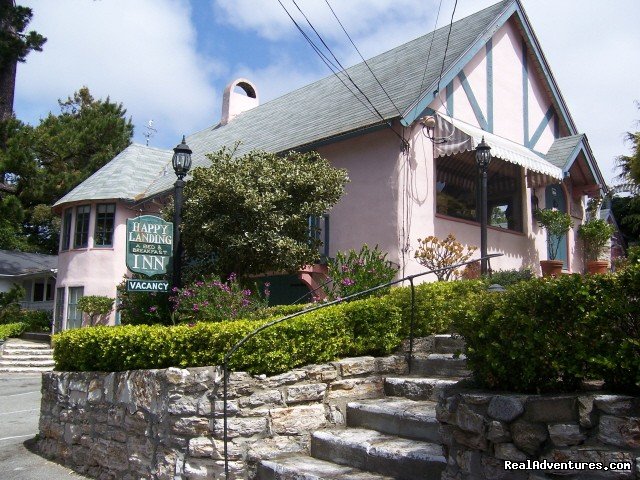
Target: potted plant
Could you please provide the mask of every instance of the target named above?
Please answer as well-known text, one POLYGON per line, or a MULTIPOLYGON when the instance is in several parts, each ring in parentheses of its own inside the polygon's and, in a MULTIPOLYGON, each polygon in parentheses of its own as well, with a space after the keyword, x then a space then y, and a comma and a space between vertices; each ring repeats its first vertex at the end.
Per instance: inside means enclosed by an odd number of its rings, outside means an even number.
POLYGON ((578 234, 581 238, 583 242, 584 250, 587 262, 587 273, 607 273, 609 262, 605 260, 601 261, 599 258, 604 251, 607 244, 614 232, 614 227, 602 219, 597 219, 593 218, 581 225, 578 230, 578 234))
POLYGON ((548 260, 540 260, 543 276, 557 276, 561 273, 563 264, 562 260, 556 260, 561 240, 573 225, 570 215, 562 212, 556 209, 546 209, 536 211, 535 217, 541 227, 545 229, 547 233, 548 256, 548 260))

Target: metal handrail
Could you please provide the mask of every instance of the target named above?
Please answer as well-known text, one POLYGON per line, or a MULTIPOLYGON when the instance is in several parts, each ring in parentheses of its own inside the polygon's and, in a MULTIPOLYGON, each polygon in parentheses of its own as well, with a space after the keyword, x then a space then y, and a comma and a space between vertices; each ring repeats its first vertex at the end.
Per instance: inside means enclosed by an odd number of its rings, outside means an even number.
POLYGON ((431 270, 407 276, 400 279, 385 283, 345 297, 318 305, 286 316, 264 324, 248 334, 234 345, 223 358, 222 366, 223 372, 223 432, 225 475, 225 479, 228 480, 229 476, 228 453, 228 408, 227 400, 229 375, 228 374, 228 365, 229 361, 236 351, 249 340, 262 331, 292 318, 314 311, 351 300, 388 287, 407 281, 409 281, 411 289, 411 305, 408 362, 409 372, 411 374, 413 350, 413 338, 415 318, 415 290, 414 279, 425 275, 443 272, 481 261, 501 256, 504 254, 491 254, 477 259, 471 260, 446 267, 431 270))

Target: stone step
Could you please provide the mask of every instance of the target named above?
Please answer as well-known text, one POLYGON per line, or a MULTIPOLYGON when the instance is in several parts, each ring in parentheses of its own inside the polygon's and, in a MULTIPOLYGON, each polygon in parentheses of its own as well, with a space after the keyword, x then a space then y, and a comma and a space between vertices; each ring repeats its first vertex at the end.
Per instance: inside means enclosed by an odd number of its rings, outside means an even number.
POLYGON ((311 443, 311 455, 316 458, 384 475, 392 476, 400 480, 439 480, 442 472, 447 464, 441 445, 396 437, 371 430, 355 428, 347 429, 318 431, 312 434, 311 443))
POLYGON ((0 367, 9 367, 13 366, 18 367, 53 367, 54 363, 53 359, 40 359, 36 360, 24 359, 5 359, 3 356, 0 360, 0 367))
POLYGON ((4 352, 1 356, 0 354, 0 359, 6 360, 10 360, 14 359, 19 360, 52 360, 54 355, 44 352, 36 351, 34 352, 4 352))
POLYGON ((14 347, 8 346, 3 349, 3 356, 12 355, 43 355, 50 356, 54 353, 52 349, 33 349, 18 347, 14 347))
POLYGON ((433 353, 460 353, 464 351, 465 344, 464 340, 461 336, 457 335, 445 334, 440 334, 436 335, 433 335, 434 340, 433 349, 433 353))
POLYGON ((413 377, 386 377, 384 384, 384 391, 387 396, 399 397, 403 397, 414 400, 426 400, 437 401, 445 393, 460 383, 464 378, 435 378, 413 377))
POLYGON ((51 346, 49 343, 41 342, 24 341, 20 340, 8 339, 4 345, 4 349, 17 349, 40 350, 51 350, 51 346))
POLYGON ((54 367, 53 366, 47 367, 20 367, 0 366, 0 372, 5 373, 27 373, 44 372, 53 371, 54 367))
POLYGON ((295 454, 262 461, 258 464, 257 476, 257 480, 393 480, 392 477, 384 476, 364 471, 350 467, 318 459, 302 454, 295 454))
POLYGON ((430 377, 464 377, 470 374, 466 367, 466 357, 463 355, 458 356, 452 353, 435 353, 424 356, 415 356, 412 360, 411 374, 430 377))
POLYGON ((416 401, 398 397, 386 397, 388 398, 356 401, 347 404, 347 426, 352 427, 358 427, 365 428, 388 434, 395 435, 402 437, 430 442, 440 443, 439 425, 435 411, 436 403, 431 401, 416 401))

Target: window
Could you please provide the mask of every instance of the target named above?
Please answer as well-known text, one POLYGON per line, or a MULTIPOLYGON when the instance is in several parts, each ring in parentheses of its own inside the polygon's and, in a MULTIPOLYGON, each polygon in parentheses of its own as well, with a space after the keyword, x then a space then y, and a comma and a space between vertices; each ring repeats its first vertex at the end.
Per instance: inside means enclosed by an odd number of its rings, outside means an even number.
POLYGON ((61 250, 68 250, 70 247, 71 232, 72 216, 72 210, 73 209, 69 208, 64 211, 62 233, 62 237, 61 250))
POLYGON ((65 287, 60 287, 56 289, 56 300, 54 316, 54 333, 62 330, 62 323, 64 307, 65 299, 65 287))
POLYGON ((78 309, 77 305, 80 298, 82 298, 84 289, 83 287, 70 287, 69 291, 67 309, 67 322, 66 327, 67 329, 80 328, 82 325, 82 312, 78 309))
POLYGON ((74 248, 86 248, 88 245, 88 239, 89 225, 91 206, 89 205, 85 205, 76 207, 76 221, 75 225, 74 248))
POLYGON ((35 279, 33 282, 33 295, 31 300, 35 302, 53 301, 53 291, 55 284, 55 280, 51 278, 47 277, 48 278, 35 279))
POLYGON ((96 207, 96 220, 94 240, 94 247, 111 247, 113 243, 114 220, 115 216, 115 204, 98 204, 96 207))
MULTIPOLYGON (((436 209, 437 213, 467 220, 480 221, 479 198, 480 192, 478 171, 475 161, 474 152, 467 152, 456 155, 436 158, 436 209)), ((488 175, 487 208, 489 225, 499 228, 523 232, 522 197, 522 169, 517 165, 494 159, 489 166, 488 175)))
POLYGON ((321 262, 325 262, 327 260, 329 253, 329 215, 327 214, 321 216, 310 216, 308 219, 308 232, 310 244, 317 245, 321 258, 321 262))

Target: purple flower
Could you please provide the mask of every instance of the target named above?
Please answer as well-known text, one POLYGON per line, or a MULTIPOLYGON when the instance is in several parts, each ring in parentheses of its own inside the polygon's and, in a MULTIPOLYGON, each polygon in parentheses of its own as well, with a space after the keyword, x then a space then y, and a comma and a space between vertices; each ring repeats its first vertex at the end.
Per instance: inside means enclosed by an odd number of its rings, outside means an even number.
POLYGON ((178 288, 177 287, 173 287, 172 290, 172 292, 177 292, 178 290, 178 288))
POLYGON ((265 282, 264 285, 265 288, 269 288, 271 285, 271 283, 269 282, 265 282))
POLYGON ((209 304, 209 302, 205 300, 202 304, 202 307, 207 307, 209 304))
POLYGON ((348 271, 349 270, 349 266, 345 264, 344 263, 341 267, 341 271, 344 273, 348 271))
POLYGON ((204 282, 200 281, 198 281, 197 283, 196 281, 196 286, 200 287, 204 286, 204 282))
POLYGON ((355 284, 354 280, 351 279, 347 277, 341 280, 341 284, 344 286, 350 286, 355 284))
POLYGON ((193 311, 197 311, 195 312, 199 311, 199 307, 197 303, 194 303, 193 306, 193 311))
POLYGON ((156 306, 152 306, 149 308, 149 312, 154 313, 157 311, 158 307, 156 306))
POLYGON ((237 276, 235 273, 231 273, 228 278, 229 283, 230 282, 234 282, 236 280, 237 276))

